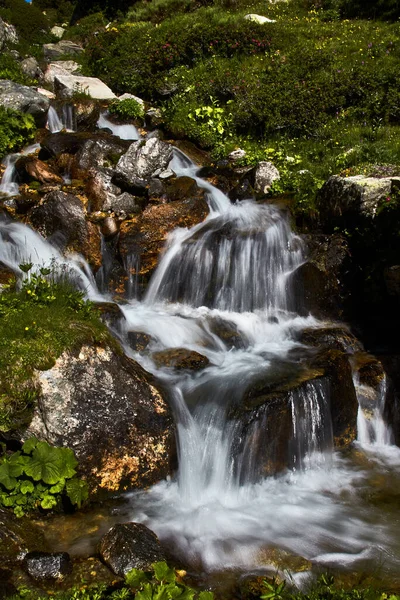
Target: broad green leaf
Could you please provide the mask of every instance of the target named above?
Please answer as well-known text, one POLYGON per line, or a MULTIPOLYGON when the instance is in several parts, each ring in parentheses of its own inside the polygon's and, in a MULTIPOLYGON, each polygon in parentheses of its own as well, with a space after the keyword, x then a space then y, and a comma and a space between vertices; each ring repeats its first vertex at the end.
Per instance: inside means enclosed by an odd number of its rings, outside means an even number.
POLYGON ((203 591, 199 593, 198 600, 214 600, 214 596, 213 592, 207 591, 203 591))
POLYGON ((153 593, 152 584, 148 583, 144 585, 143 590, 140 591, 135 594, 135 600, 153 600, 153 593))
POLYGON ((66 482, 66 491, 68 496, 72 503, 80 508, 82 503, 87 500, 89 495, 87 483, 84 481, 76 478, 70 480, 66 482))
POLYGON ((10 507, 14 505, 14 496, 2 496, 2 504, 7 507, 10 507))
POLYGON ((59 482, 49 488, 49 492, 53 494, 60 493, 62 492, 65 486, 65 479, 61 479, 59 482))
POLYGON ((147 577, 145 573, 142 571, 137 569, 133 569, 127 573, 125 577, 126 584, 133 588, 139 588, 141 584, 147 581, 147 577))
POLYGON ((157 580, 161 582, 165 582, 170 583, 175 582, 176 578, 174 569, 169 567, 166 562, 162 561, 151 564, 154 570, 154 574, 157 580))
POLYGON ((17 483, 16 475, 18 477, 18 473, 15 474, 15 469, 7 462, 0 465, 0 484, 8 490, 12 490, 16 487, 17 483))
POLYGON ((39 440, 35 437, 31 437, 26 440, 22 447, 22 451, 27 454, 31 454, 32 452, 36 447, 39 442, 39 440))
POLYGON ((27 500, 26 496, 21 493, 19 494, 18 494, 14 497, 14 501, 16 505, 22 505, 22 506, 27 504, 27 500))
POLYGON ((44 496, 40 503, 41 507, 45 509, 50 509, 57 505, 57 501, 55 497, 53 495, 47 494, 49 495, 44 496))
POLYGON ((25 473, 36 481, 40 481, 41 480, 48 484, 56 484, 61 477, 59 463, 59 455, 56 448, 52 448, 45 442, 39 442, 34 450, 30 461, 25 466, 25 473))
POLYGON ((191 600, 194 598, 195 594, 195 590, 189 587, 185 587, 185 588, 181 590, 181 594, 175 598, 177 599, 175 600, 191 600))
POLYGON ((34 485, 31 481, 27 480, 23 480, 20 484, 20 490, 22 494, 26 494, 33 493, 34 489, 34 485))
POLYGON ((59 459, 60 476, 65 479, 70 479, 76 474, 75 467, 79 464, 75 457, 73 450, 69 448, 55 448, 54 450, 57 452, 59 459))

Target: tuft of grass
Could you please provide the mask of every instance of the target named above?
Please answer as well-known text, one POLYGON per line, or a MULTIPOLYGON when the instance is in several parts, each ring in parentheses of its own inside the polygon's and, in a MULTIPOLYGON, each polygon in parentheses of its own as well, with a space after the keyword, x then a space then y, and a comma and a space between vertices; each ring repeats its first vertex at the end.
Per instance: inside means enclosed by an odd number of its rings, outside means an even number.
POLYGON ((85 300, 82 293, 75 291, 67 281, 61 282, 49 280, 47 270, 36 275, 32 274, 24 283, 20 292, 5 290, 0 296, 0 371, 2 375, 0 383, 0 431, 14 430, 28 421, 40 392, 35 376, 35 370, 46 370, 52 367, 59 356, 64 352, 78 350, 83 344, 106 343, 114 343, 106 327, 101 321, 98 312, 92 303, 85 300))

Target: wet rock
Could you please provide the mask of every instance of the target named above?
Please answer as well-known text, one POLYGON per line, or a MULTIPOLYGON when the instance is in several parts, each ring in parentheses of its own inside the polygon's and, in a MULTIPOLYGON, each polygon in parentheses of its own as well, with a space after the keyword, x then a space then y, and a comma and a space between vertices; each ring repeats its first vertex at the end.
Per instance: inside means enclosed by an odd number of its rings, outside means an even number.
POLYGON ((129 345, 134 351, 141 352, 145 351, 152 340, 151 336, 147 334, 142 332, 130 331, 127 335, 129 345))
POLYGON ((29 552, 24 559, 24 566, 29 575, 33 578, 38 580, 49 579, 61 579, 72 571, 72 565, 69 555, 65 552, 54 553, 40 552, 29 552))
POLYGON ((56 74, 54 77, 54 88, 57 95, 62 98, 72 98, 77 91, 81 92, 91 98, 99 100, 104 100, 115 99, 116 97, 110 88, 103 82, 99 79, 94 77, 88 77, 77 75, 64 75, 56 74))
POLYGON ((356 394, 353 382, 352 368, 348 358, 343 352, 333 349, 323 351, 311 361, 310 366, 314 369, 323 369, 325 377, 329 380, 330 391, 332 427, 334 438, 335 447, 344 447, 353 442, 356 437, 356 424, 358 405, 356 394))
POLYGON ((107 217, 103 220, 101 228, 102 234, 106 237, 110 237, 115 235, 119 231, 119 227, 118 223, 116 219, 112 217, 107 217))
POLYGON ((99 549, 102 559, 113 572, 118 575, 123 576, 133 568, 146 571, 151 570, 152 563, 165 560, 165 556, 163 552, 157 536, 149 529, 143 525, 138 523, 123 523, 115 526, 102 538, 99 549))
POLYGON ((158 108, 151 108, 145 113, 146 119, 146 125, 149 129, 154 128, 158 127, 164 123, 164 118, 162 113, 160 109, 158 108))
POLYGON ((131 144, 127 152, 120 159, 116 167, 116 178, 118 178, 117 184, 123 182, 127 187, 132 186, 136 187, 136 182, 145 180, 150 177, 158 169, 165 169, 172 157, 172 146, 155 138, 153 138, 144 142, 138 141, 131 144))
POLYGON ((80 56, 84 52, 83 48, 79 45, 73 42, 68 40, 64 40, 57 43, 45 44, 43 47, 44 56, 47 61, 51 61, 56 60, 62 58, 66 56, 80 56))
POLYGON ((75 167, 80 170, 85 171, 91 168, 108 167, 117 163, 121 155, 125 153, 129 143, 116 137, 102 134, 94 136, 93 133, 91 138, 85 140, 75 157, 75 167))
POLYGON ((234 202, 252 198, 254 197, 254 191, 251 184, 250 180, 246 175, 239 181, 240 182, 229 191, 228 195, 231 201, 234 202))
POLYGON ((140 213, 143 210, 145 202, 143 197, 137 197, 130 194, 125 191, 122 195, 116 196, 110 200, 109 210, 118 214, 124 214, 128 216, 140 213))
POLYGON ((26 517, 18 518, 9 510, 0 508, 0 564, 3 566, 11 566, 29 552, 36 550, 44 551, 48 549, 42 531, 37 527, 26 517))
POLYGON ((53 191, 44 197, 41 204, 33 209, 29 216, 31 224, 46 238, 51 236, 61 250, 71 250, 82 254, 92 265, 96 270, 101 264, 101 242, 98 227, 94 224, 86 221, 84 206, 81 200, 75 196, 61 191, 53 191))
POLYGON ((87 480, 92 491, 103 490, 115 491, 133 487, 142 487, 153 483, 169 474, 175 454, 174 430, 171 412, 155 380, 135 362, 109 347, 84 346, 75 354, 64 353, 50 370, 38 373, 38 380, 42 390, 34 416, 26 435, 35 435, 56 445, 72 447, 78 459, 80 472, 87 480))
POLYGON ((134 253, 140 258, 140 275, 148 278, 157 265, 161 251, 164 246, 168 233, 178 227, 185 227, 189 228, 204 220, 208 213, 208 205, 204 198, 204 193, 201 189, 197 197, 187 199, 154 206, 147 206, 141 215, 133 219, 124 222, 121 226, 119 242, 119 251, 122 257, 134 253))
POLYGON ((271 187, 272 183, 276 180, 280 179, 280 175, 278 169, 270 162, 265 161, 261 161, 255 169, 254 174, 254 190, 259 194, 263 195, 267 194, 271 187))
POLYGON ((187 140, 176 140, 173 145, 190 158, 196 165, 203 166, 211 164, 211 159, 209 153, 201 149, 196 146, 191 142, 187 140))
POLYGON ((11 109, 20 111, 28 114, 32 114, 38 126, 44 126, 46 122, 47 112, 50 105, 49 99, 45 96, 39 93, 33 88, 19 84, 9 80, 0 80, 0 105, 11 109))
POLYGON ((300 467, 305 453, 313 450, 307 437, 312 426, 307 420, 308 402, 312 401, 318 403, 321 422, 318 427, 318 443, 322 449, 330 450, 332 443, 336 447, 342 448, 352 443, 356 436, 356 425, 358 406, 349 358, 343 351, 332 349, 323 349, 315 355, 305 355, 299 362, 275 361, 272 369, 265 373, 260 373, 257 378, 247 385, 242 404, 232 409, 230 416, 240 423, 237 430, 239 453, 251 450, 252 464, 258 465, 256 477, 274 474, 289 467, 300 467), (249 440, 246 447, 240 448, 241 439, 249 440))
POLYGON ((14 596, 18 596, 18 590, 9 580, 12 574, 11 571, 4 569, 0 568, 0 599, 2 600, 14 596))
POLYGON ((23 73, 29 77, 33 78, 42 78, 43 74, 38 62, 34 57, 28 57, 20 63, 20 67, 23 73))
POLYGON ((314 236, 304 236, 309 249, 309 256, 307 262, 300 266, 292 276, 292 283, 296 293, 296 305, 300 314, 305 315, 310 313, 319 318, 333 317, 338 318, 342 317, 344 303, 347 297, 347 293, 344 282, 347 269, 350 261, 348 243, 342 236, 336 235, 329 236, 313 235, 314 236))
POLYGON ((358 373, 359 383, 377 390, 385 378, 385 372, 382 363, 375 357, 366 353, 361 353, 356 356, 355 365, 355 369, 358 373))
POLYGON ((362 351, 363 349, 361 342, 351 333, 349 329, 344 326, 330 326, 328 327, 322 327, 305 329, 301 333, 299 340, 303 344, 321 348, 325 347, 331 349, 336 349, 351 354, 362 351))
POLYGON ((208 358, 195 351, 193 351, 181 348, 173 348, 166 350, 152 353, 152 358, 158 368, 165 367, 170 367, 180 370, 200 370, 206 368, 209 364, 208 358))
POLYGON ((113 171, 109 169, 99 167, 96 169, 90 169, 87 174, 85 190, 87 196, 90 202, 90 211, 95 212, 99 211, 102 212, 110 210, 111 206, 117 195, 121 193, 120 189, 112 183, 113 171))
POLYGON ((220 338, 226 344, 228 348, 233 348, 242 349, 246 347, 245 341, 240 334, 235 323, 229 322, 223 319, 215 318, 210 318, 209 321, 210 326, 210 330, 220 338))
POLYGON ((30 182, 31 180, 35 180, 45 184, 59 185, 63 183, 62 177, 53 171, 49 165, 39 159, 35 156, 23 156, 16 162, 16 168, 21 181, 26 182, 30 182))
POLYGON ((195 180, 186 176, 181 177, 165 182, 165 193, 169 201, 180 201, 185 199, 189 197, 201 196, 202 193, 195 180))
POLYGON ((64 132, 59 132, 49 135, 41 141, 41 149, 39 153, 39 158, 44 160, 64 154, 75 154, 84 146, 87 141, 93 137, 93 134, 85 132, 76 133, 64 132))

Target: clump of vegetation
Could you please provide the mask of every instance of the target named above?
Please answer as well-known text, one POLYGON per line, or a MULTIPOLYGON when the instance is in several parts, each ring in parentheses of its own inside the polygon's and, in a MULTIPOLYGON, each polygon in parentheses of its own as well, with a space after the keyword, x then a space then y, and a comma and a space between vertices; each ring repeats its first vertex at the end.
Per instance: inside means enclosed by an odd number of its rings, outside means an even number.
POLYGON ((12 508, 16 516, 20 517, 39 508, 48 510, 60 507, 63 496, 67 496, 72 504, 80 508, 82 504, 88 497, 88 488, 86 482, 77 477, 75 467, 79 464, 70 448, 52 447, 46 442, 32 437, 24 443, 21 450, 5 456, 0 461, 0 506, 12 508))
POLYGON ((23 0, 1 0, 0 5, 0 16, 7 22, 15 26, 18 34, 19 40, 17 48, 22 54, 27 53, 31 53, 40 54, 41 50, 40 45, 53 41, 52 37, 49 31, 51 25, 47 17, 40 8, 33 4, 28 3, 23 0))
POLYGON ((36 130, 34 119, 31 115, 5 108, 0 105, 0 158, 11 152, 19 150, 28 143, 33 140, 36 130))
POLYGON ((31 85, 35 82, 31 78, 23 73, 21 69, 18 61, 10 54, 3 52, 0 56, 0 79, 4 79, 11 80, 17 83, 24 85, 31 85))
MULTIPOLYGON (((68 281, 68 272, 66 278, 59 280, 51 269, 42 268, 37 272, 33 272, 24 280, 21 291, 4 290, 0 297, 0 370, 2 374, 0 385, 0 431, 7 431, 15 429, 28 421, 39 392, 34 375, 36 369, 43 370, 49 369, 64 351, 72 351, 85 343, 112 343, 112 339, 106 327, 101 321, 95 307, 85 299, 83 293, 75 290, 68 281)), ((26 273, 31 270, 32 264, 20 266, 26 273)))
POLYGON ((115 100, 110 103, 108 109, 109 113, 117 116, 124 120, 139 119, 144 118, 144 110, 143 105, 133 98, 129 98, 122 100, 115 100))

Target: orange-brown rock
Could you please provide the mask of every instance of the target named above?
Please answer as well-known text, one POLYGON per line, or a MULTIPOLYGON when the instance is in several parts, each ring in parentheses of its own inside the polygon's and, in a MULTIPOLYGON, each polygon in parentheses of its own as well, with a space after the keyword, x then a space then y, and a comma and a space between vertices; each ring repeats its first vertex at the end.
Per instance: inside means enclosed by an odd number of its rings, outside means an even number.
POLYGON ((178 227, 189 228, 203 221, 208 213, 208 207, 203 190, 198 190, 196 196, 178 201, 146 207, 142 214, 122 224, 120 232, 119 247, 120 254, 124 257, 134 252, 140 256, 140 275, 148 278, 156 267, 168 234, 178 227))
POLYGON ((208 358, 197 352, 182 348, 172 348, 167 350, 156 352, 151 355, 157 367, 172 367, 178 370, 188 369, 191 370, 199 370, 208 366, 209 362, 208 358))
POLYGON ((58 185, 63 182, 62 178, 47 164, 35 156, 22 156, 17 162, 16 167, 19 174, 26 181, 35 180, 45 184, 51 184, 58 185))

